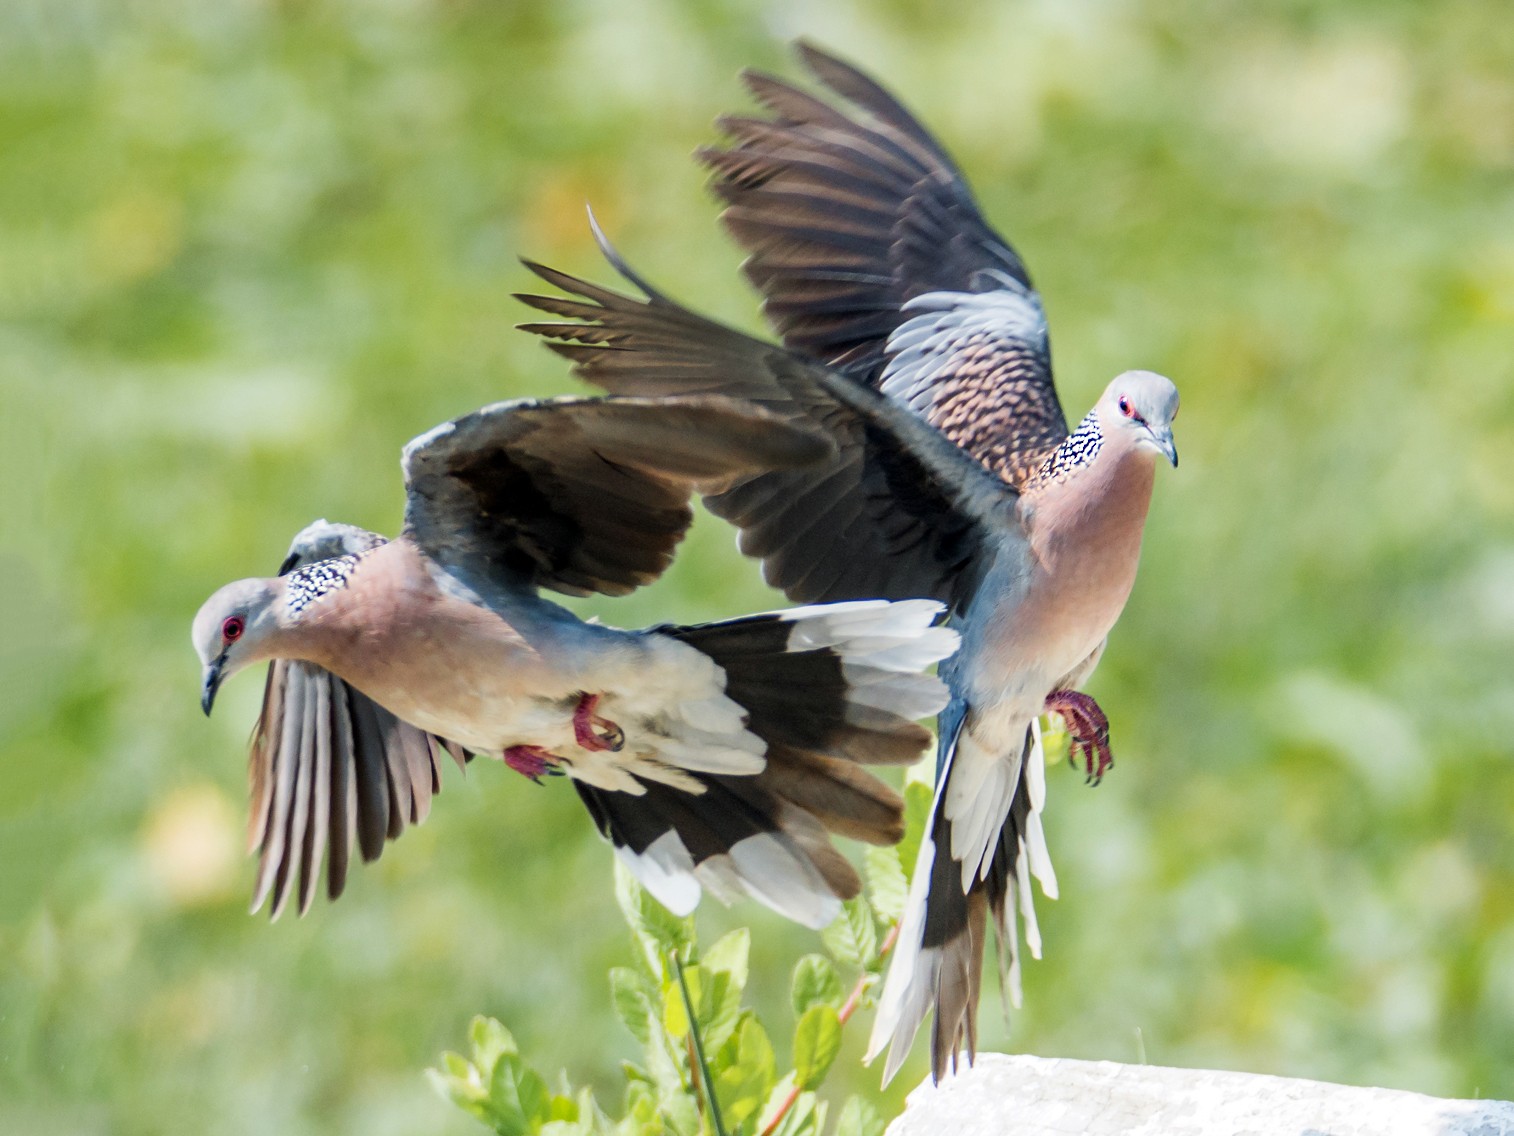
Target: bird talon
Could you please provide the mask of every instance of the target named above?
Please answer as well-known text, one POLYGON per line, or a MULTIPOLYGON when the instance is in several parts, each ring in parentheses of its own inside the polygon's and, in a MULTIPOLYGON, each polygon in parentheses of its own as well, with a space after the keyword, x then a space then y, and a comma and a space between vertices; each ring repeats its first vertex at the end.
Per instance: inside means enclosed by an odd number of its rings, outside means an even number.
POLYGON ((1045 711, 1060 715, 1066 724, 1070 739, 1068 759, 1071 766, 1076 769, 1081 764, 1085 772, 1085 785, 1097 786, 1114 763, 1109 743, 1109 724, 1106 716, 1092 697, 1077 691, 1063 690, 1052 692, 1045 701, 1045 711))
POLYGON ((503 752, 503 759, 509 767, 536 783, 540 784, 540 778, 544 775, 554 775, 561 772, 553 767, 561 759, 540 746, 530 745, 520 745, 506 748, 503 752))
POLYGON ((580 695, 578 704, 573 715, 574 735, 578 745, 592 752, 619 752, 625 744, 625 732, 617 723, 594 713, 601 695, 584 693, 580 695))

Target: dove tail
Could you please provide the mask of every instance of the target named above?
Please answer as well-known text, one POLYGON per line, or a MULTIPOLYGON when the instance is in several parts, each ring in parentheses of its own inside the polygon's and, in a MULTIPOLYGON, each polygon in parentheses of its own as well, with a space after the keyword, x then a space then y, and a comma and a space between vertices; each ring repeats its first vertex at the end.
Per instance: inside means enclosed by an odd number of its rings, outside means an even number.
POLYGON ((1037 723, 1027 728, 1013 794, 983 871, 964 873, 962 860, 953 853, 953 824, 944 803, 955 768, 981 755, 960 753, 974 744, 963 727, 968 715, 966 704, 957 700, 942 717, 938 787, 919 852, 897 946, 884 985, 866 1060, 888 1049, 883 1078, 885 1085, 896 1074, 927 1014, 934 1010, 931 1049, 932 1075, 936 1082, 956 1066, 965 1045, 969 1065, 975 1057, 977 1016, 983 957, 990 920, 998 942, 1001 983, 1007 1002, 1020 1005, 1020 918, 1024 918, 1024 941, 1032 956, 1039 958, 1041 945, 1029 879, 1035 875, 1047 897, 1056 898, 1056 884, 1039 819, 1044 796, 1044 762, 1037 723))
POLYGON ((744 710, 746 728, 765 743, 763 768, 751 775, 684 769, 700 791, 644 780, 641 794, 620 793, 574 782, 599 827, 644 886, 675 913, 692 911, 704 887, 726 900, 745 893, 805 925, 822 926, 861 888, 855 871, 830 843, 832 833, 877 844, 895 844, 903 835, 902 801, 895 791, 862 768, 860 763, 908 763, 929 746, 931 734, 914 720, 937 712, 948 697, 940 681, 922 670, 955 650, 957 633, 933 624, 942 607, 932 601, 863 601, 801 608, 696 626, 655 628, 654 633, 677 639, 711 658, 725 674, 725 695, 744 710))
POLYGON ((933 625, 943 606, 932 600, 871 600, 809 606, 697 626, 658 628, 709 656, 726 674, 726 695, 746 710, 748 728, 773 747, 869 764, 908 764, 930 745, 931 733, 917 721, 938 712, 948 701, 944 683, 922 671, 954 652, 959 639, 955 630, 933 625))

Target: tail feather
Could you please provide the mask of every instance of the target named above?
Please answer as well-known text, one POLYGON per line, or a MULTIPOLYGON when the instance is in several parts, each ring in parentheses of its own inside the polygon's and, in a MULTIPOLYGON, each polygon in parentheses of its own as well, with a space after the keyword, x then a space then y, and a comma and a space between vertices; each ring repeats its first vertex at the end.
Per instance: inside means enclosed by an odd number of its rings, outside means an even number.
POLYGON ((638 794, 575 782, 598 826, 642 883, 672 911, 690 912, 705 889, 726 900, 745 894, 808 926, 823 926, 861 888, 857 872, 829 841, 833 833, 879 844, 896 843, 903 835, 903 805, 898 793, 860 767, 863 762, 911 762, 928 746, 931 734, 909 717, 933 714, 947 701, 941 681, 919 671, 955 650, 957 633, 933 624, 942 607, 930 601, 867 602, 807 607, 700 626, 653 629, 707 654, 725 674, 725 695, 744 712, 744 728, 764 743, 763 768, 747 776, 681 765, 696 789, 635 778, 638 794))
POLYGON ((969 1064, 976 1055, 976 1025, 987 925, 991 922, 998 942, 1001 988, 1016 1007, 1020 1004, 1020 933, 1033 957, 1040 957, 1041 945, 1030 880, 1040 880, 1044 894, 1055 899, 1056 885, 1040 820, 1040 806, 1044 798, 1044 765, 1038 727, 1031 723, 1019 754, 1012 795, 980 871, 970 871, 954 853, 953 828, 945 803, 953 780, 964 715, 943 714, 938 786, 917 862, 896 951, 886 977, 866 1059, 870 1062, 887 1047, 883 1078, 885 1085, 898 1071, 925 1016, 934 1009, 931 1050, 932 1076, 938 1082, 966 1046, 969 1064))
POLYGON ((647 783, 641 796, 605 790, 575 780, 575 786, 601 830, 644 887, 675 914, 686 915, 694 909, 705 887, 727 902, 744 893, 803 925, 821 927, 835 917, 841 899, 855 896, 861 885, 849 864, 826 844, 825 848, 840 864, 817 852, 803 822, 789 815, 784 803, 749 777, 698 776, 702 791, 694 794, 666 785, 647 783))
POLYGON ((774 745, 767 753, 768 767, 756 779, 817 820, 831 833, 877 845, 892 845, 902 839, 905 830, 897 792, 850 761, 774 745))

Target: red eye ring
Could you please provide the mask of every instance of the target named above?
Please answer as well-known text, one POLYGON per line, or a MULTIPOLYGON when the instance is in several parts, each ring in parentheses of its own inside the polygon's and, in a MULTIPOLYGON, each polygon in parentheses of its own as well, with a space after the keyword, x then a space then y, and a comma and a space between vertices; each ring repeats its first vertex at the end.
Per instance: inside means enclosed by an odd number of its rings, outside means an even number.
POLYGON ((233 642, 240 638, 245 629, 244 620, 239 616, 230 616, 223 622, 222 631, 223 640, 227 643, 233 642))
POLYGON ((1127 397, 1123 395, 1118 399, 1118 407, 1121 413, 1127 417, 1134 417, 1134 411, 1127 397))

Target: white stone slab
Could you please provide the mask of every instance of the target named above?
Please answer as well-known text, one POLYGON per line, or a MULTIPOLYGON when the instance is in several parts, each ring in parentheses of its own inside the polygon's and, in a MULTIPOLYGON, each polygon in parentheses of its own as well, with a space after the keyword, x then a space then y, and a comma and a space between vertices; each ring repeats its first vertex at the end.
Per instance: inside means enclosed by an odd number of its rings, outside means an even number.
POLYGON ((909 1095, 905 1112, 887 1128, 888 1136, 1514 1136, 1514 1104, 1500 1101, 1448 1100, 1395 1090, 1351 1087, 1312 1081, 1251 1074, 980 1053, 976 1065, 934 1087, 927 1081, 909 1095))

